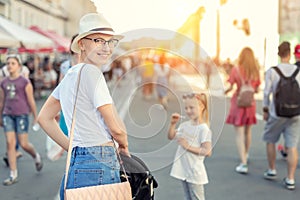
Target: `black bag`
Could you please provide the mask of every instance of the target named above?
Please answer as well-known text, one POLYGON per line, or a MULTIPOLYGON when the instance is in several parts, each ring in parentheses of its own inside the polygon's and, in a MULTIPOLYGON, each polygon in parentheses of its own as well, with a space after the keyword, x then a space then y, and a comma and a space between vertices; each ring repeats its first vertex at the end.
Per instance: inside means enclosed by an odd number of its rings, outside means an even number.
MULTIPOLYGON (((158 184, 154 177, 146 165, 141 159, 136 156, 132 155, 130 157, 120 154, 121 155, 121 159, 122 161, 131 186, 132 194, 132 199, 135 200, 154 200, 154 188, 158 188, 158 184)), ((121 182, 126 181, 125 176, 123 171, 121 169, 120 174, 121 178, 121 182)))
POLYGON ((296 77, 299 71, 298 67, 293 74, 289 77, 284 76, 278 67, 272 67, 278 74, 280 77, 280 79, 276 88, 274 100, 275 104, 275 108, 277 116, 290 118, 295 116, 300 115, 300 90, 299 85, 295 77, 296 77))

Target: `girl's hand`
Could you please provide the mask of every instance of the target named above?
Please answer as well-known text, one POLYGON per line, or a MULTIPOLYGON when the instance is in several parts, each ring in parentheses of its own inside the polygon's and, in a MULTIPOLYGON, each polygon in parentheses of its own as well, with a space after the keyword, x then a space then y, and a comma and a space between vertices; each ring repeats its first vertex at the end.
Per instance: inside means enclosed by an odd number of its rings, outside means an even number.
POLYGON ((185 149, 187 149, 189 146, 189 144, 186 139, 185 139, 181 137, 177 139, 178 144, 180 145, 185 149))
POLYGON ((180 117, 180 114, 176 113, 173 113, 171 116, 171 122, 169 123, 174 124, 175 124, 179 121, 180 117))
POLYGON ((33 119, 32 124, 32 126, 36 124, 38 124, 38 123, 37 119, 33 119))

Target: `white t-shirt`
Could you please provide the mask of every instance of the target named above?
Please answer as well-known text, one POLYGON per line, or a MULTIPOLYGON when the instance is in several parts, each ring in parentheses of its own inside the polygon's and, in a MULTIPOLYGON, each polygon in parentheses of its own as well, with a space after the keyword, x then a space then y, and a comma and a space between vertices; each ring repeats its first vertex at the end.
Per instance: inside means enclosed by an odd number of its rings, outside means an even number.
MULTIPOLYGON (((108 129, 104 122, 104 120, 97 108, 109 104, 113 103, 111 96, 108 89, 103 75, 100 68, 90 64, 85 64, 83 69, 81 75, 76 108, 76 116, 74 134, 73 147, 77 146, 84 147, 98 146, 112 140, 108 129)), ((68 71, 64 78, 55 89, 52 94, 53 97, 59 100, 63 111, 68 130, 70 130, 71 126, 73 110, 77 88, 78 74, 84 63, 79 63, 68 70, 68 71)))
MULTIPOLYGON (((208 179, 204 163, 204 156, 197 155, 193 153, 187 151, 179 145, 177 150, 171 171, 170 175, 175 178, 186 181, 190 183, 197 184, 208 184, 208 179)), ((193 125, 192 126, 191 121, 187 121, 180 124, 175 138, 184 137, 190 145, 196 147, 200 147, 201 143, 208 142, 212 142, 212 134, 207 124, 193 125)))

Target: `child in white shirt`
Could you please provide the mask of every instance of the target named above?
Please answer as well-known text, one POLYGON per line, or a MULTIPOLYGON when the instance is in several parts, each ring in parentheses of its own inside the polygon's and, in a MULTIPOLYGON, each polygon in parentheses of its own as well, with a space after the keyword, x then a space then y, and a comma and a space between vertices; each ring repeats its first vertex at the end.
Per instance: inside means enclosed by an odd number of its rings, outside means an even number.
POLYGON ((208 179, 204 163, 204 158, 211 155, 211 151, 212 147, 211 142, 212 134, 208 124, 208 104, 206 95, 202 93, 201 94, 191 93, 182 97, 184 102, 186 115, 190 120, 180 124, 178 129, 176 129, 176 125, 180 118, 179 113, 172 113, 171 120, 167 138, 171 140, 176 139, 179 145, 176 154, 171 171, 170 175, 182 181, 186 200, 204 200, 205 198, 203 185, 208 183, 208 179))

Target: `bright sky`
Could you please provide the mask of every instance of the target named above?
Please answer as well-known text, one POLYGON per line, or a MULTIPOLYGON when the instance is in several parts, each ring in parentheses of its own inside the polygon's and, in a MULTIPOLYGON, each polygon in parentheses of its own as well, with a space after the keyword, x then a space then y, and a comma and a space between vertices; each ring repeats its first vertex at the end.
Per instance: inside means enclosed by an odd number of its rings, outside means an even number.
POLYGON ((201 6, 205 6, 205 13, 200 24, 200 45, 212 58, 216 53, 216 15, 218 7, 220 12, 220 36, 221 48, 220 57, 224 60, 228 57, 235 61, 243 47, 248 46, 253 49, 261 64, 265 62, 266 66, 277 64, 277 49, 279 37, 278 32, 278 0, 228 0, 225 5, 219 7, 219 0, 90 0, 95 2, 98 12, 103 13, 106 18, 110 21, 116 32, 123 33, 137 29, 146 28, 154 28, 165 29, 171 31, 176 31, 186 20, 194 12, 201 6), (237 29, 233 24, 233 20, 237 20, 241 25, 241 21, 246 18, 249 19, 251 35, 247 37, 242 30, 237 29), (266 57, 264 46, 266 40, 266 57))
POLYGON ((93 1, 97 7, 97 11, 103 13, 108 20, 110 21, 116 31, 121 32, 125 32, 140 28, 161 28, 176 31, 185 21, 190 14, 196 11, 198 7, 202 5, 205 0, 90 0, 93 1))

